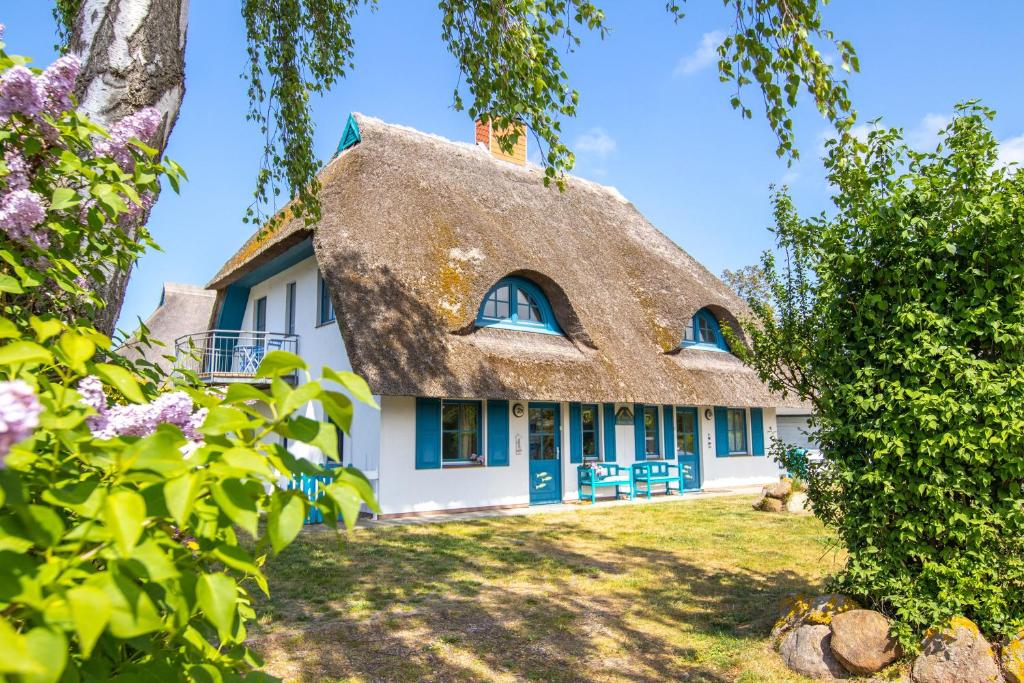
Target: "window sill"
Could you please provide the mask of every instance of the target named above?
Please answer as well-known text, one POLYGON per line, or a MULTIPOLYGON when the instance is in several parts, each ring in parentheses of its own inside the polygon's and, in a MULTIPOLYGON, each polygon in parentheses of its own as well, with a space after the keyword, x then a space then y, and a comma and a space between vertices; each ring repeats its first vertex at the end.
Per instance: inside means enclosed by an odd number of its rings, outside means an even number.
POLYGON ((463 461, 449 461, 442 463, 442 469, 453 469, 476 468, 486 467, 486 463, 463 461))
POLYGON ((315 330, 320 328, 329 326, 333 324, 336 324, 337 321, 336 318, 329 321, 317 323, 315 326, 315 330))
POLYGON ((754 457, 752 453, 744 452, 740 453, 730 453, 726 454, 716 455, 716 457, 721 458, 733 458, 750 457, 754 457))

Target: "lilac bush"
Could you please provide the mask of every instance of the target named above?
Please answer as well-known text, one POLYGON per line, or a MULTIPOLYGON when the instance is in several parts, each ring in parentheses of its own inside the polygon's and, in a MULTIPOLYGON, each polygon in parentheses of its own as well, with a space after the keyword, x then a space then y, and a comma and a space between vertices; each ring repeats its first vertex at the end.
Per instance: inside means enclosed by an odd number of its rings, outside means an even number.
POLYGON ((0 381, 0 468, 3 467, 5 457, 13 445, 29 437, 39 425, 39 418, 42 408, 34 389, 24 381, 15 380, 13 381, 0 381))

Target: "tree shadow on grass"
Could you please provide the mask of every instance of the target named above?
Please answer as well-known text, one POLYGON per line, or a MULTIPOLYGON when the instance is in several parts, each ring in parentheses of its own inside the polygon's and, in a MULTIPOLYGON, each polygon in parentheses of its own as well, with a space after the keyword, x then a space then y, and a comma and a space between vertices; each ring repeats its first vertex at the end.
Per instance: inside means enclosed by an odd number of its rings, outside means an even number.
POLYGON ((574 522, 540 525, 524 517, 477 521, 459 525, 457 532, 419 527, 395 527, 364 532, 339 553, 326 536, 307 534, 268 567, 274 597, 262 608, 272 615, 254 644, 269 657, 272 673, 300 680, 435 681, 633 681, 640 683, 668 680, 724 682, 735 654, 767 637, 781 595, 809 588, 807 577, 790 570, 755 571, 704 567, 683 557, 685 549, 665 550, 629 543, 618 536, 574 522))

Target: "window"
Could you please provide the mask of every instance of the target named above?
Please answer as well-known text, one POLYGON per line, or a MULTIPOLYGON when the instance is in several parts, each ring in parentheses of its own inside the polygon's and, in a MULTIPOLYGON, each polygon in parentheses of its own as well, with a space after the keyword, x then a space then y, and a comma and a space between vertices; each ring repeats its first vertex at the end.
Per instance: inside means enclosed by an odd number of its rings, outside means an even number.
POLYGON ((254 330, 258 332, 262 332, 266 331, 266 319, 267 297, 261 297, 255 301, 254 320, 254 330))
POLYGON ((540 288, 528 280, 518 277, 509 277, 501 280, 491 289, 485 297, 477 317, 477 325, 481 327, 491 327, 522 330, 561 335, 562 331, 558 325, 549 303, 540 288))
POLYGON ((295 334, 295 319, 296 313, 295 309, 296 303, 296 282, 291 282, 286 285, 285 320, 285 333, 291 335, 295 334))
POLYGON ((676 432, 676 447, 678 455, 692 455, 696 454, 697 443, 696 442, 696 411, 689 409, 677 409, 675 414, 676 432))
POLYGON ((443 401, 442 406, 442 464, 473 463, 483 464, 481 430, 481 403, 476 401, 443 401))
POLYGON ((748 454, 747 441, 747 421, 745 409, 729 409, 727 417, 728 421, 728 445, 730 454, 748 454))
POLYGON ((324 325, 329 323, 335 321, 336 317, 333 303, 328 286, 321 273, 318 272, 318 294, 319 298, 318 313, 318 325, 324 325))
POLYGON ((718 321, 712 313, 706 309, 700 309, 686 326, 681 346, 686 347, 696 346, 707 349, 713 349, 725 351, 729 350, 721 331, 718 321))
POLYGON ((659 444, 659 436, 658 407, 654 405, 646 405, 644 408, 644 428, 645 436, 644 440, 645 452, 647 458, 658 457, 660 453, 659 444))
POLYGON ((582 435, 582 453, 584 461, 591 460, 599 460, 599 430, 598 407, 596 404, 582 404, 581 409, 582 435))

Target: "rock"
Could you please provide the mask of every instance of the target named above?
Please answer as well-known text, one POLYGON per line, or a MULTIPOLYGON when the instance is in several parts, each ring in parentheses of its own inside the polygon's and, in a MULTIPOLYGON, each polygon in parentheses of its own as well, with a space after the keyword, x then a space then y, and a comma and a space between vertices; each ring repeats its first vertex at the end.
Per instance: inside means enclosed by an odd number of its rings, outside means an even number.
POLYGON ((830 680, 848 678, 848 673, 834 657, 830 648, 831 631, 827 625, 803 625, 791 631, 782 642, 780 653, 784 662, 791 670, 808 677, 830 680))
POLYGON ((763 488, 763 494, 768 497, 783 500, 792 492, 792 479, 784 478, 777 483, 771 486, 767 486, 763 488))
POLYGON ((834 616, 830 625, 832 636, 830 644, 832 652, 840 663, 849 671, 856 674, 864 675, 876 673, 901 657, 903 653, 897 642, 889 633, 890 628, 889 619, 875 610, 853 609, 834 616))
POLYGON ((850 597, 840 594, 826 594, 814 597, 803 594, 792 594, 783 599, 780 605, 780 616, 771 633, 771 638, 776 639, 792 629, 805 624, 829 625, 834 617, 838 614, 855 609, 860 609, 860 605, 850 597))
POLYGON ((753 506, 755 510, 769 512, 781 512, 783 508, 783 504, 781 500, 765 496, 753 506))
POLYGON ((1014 636, 1003 646, 1001 660, 1004 675, 1008 683, 1024 683, 1024 630, 1014 636))
POLYGON ((1004 680, 991 646, 983 637, 974 623, 963 617, 954 617, 946 628, 928 634, 922 644, 922 652, 915 660, 911 671, 913 683, 1000 683, 1004 680))
POLYGON ((790 494, 785 503, 785 510, 790 513, 804 514, 810 512, 807 506, 808 497, 806 493, 800 492, 794 492, 790 494))

